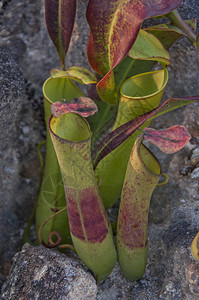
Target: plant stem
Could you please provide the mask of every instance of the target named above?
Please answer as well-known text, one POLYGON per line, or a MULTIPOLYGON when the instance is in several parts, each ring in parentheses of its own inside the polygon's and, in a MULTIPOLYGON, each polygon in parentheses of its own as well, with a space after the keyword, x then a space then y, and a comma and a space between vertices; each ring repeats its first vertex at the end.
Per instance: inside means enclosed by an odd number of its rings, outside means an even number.
POLYGON ((66 63, 62 62, 62 70, 65 71, 66 69, 65 64, 66 63))
POLYGON ((196 36, 192 30, 191 29, 189 25, 182 19, 177 10, 175 10, 171 12, 167 14, 166 13, 166 17, 170 19, 171 23, 181 29, 187 36, 190 41, 196 46, 196 36))

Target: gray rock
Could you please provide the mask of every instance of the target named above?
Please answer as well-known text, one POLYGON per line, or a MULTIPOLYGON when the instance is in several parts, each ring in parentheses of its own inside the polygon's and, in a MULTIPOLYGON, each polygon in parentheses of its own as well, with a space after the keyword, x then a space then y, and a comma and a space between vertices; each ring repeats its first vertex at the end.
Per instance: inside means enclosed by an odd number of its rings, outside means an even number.
POLYGON ((198 148, 194 149, 194 150, 191 156, 191 162, 193 166, 197 166, 195 165, 199 164, 199 148, 198 148))
MULTIPOLYGON (((21 109, 22 103, 24 96, 24 81, 22 73, 19 67, 10 55, 2 48, 0 48, 0 100, 1 98, 0 107, 0 133, 1 131, 0 140, 0 150, 7 146, 8 142, 16 135, 15 131, 16 119, 21 109)), ((12 144, 15 142, 13 140, 12 144)))
POLYGON ((194 170, 191 174, 191 178, 194 179, 198 179, 199 177, 199 167, 195 169, 194 170))
MULTIPOLYGON (((2 11, 2 23, 0 34, 0 45, 4 45, 12 54, 18 62, 20 66, 23 70, 25 79, 29 80, 39 94, 41 87, 43 83, 50 75, 50 70, 53 68, 60 68, 61 66, 57 52, 52 42, 49 37, 46 29, 44 13, 44 0, 13 0, 8 3, 2 11)), ((75 24, 70 46, 66 58, 66 66, 77 65, 88 67, 86 51, 87 44, 89 33, 88 27, 85 16, 86 8, 88 0, 80 0, 78 2, 77 19, 75 24)))
POLYGON ((20 165, 17 147, 19 132, 17 122, 24 98, 24 81, 22 72, 17 64, 7 51, 0 47, 0 127, 0 174, 0 252, 0 282, 4 279, 4 275, 9 268, 11 264, 8 258, 9 249, 12 249, 12 257, 16 249, 16 238, 15 234, 19 232, 19 223, 16 216, 16 209, 18 196, 17 193, 17 188, 19 184, 20 165), (17 232, 13 231, 15 226, 17 226, 17 232))
MULTIPOLYGON (((178 10, 183 19, 190 19, 194 18, 198 19, 199 13, 199 5, 198 1, 192 0, 184 0, 178 9, 178 10)), ((199 30, 199 23, 197 23, 197 27, 199 30)))
POLYGON ((86 300, 84 299, 92 300, 96 299, 97 288, 95 280, 91 274, 87 270, 77 258, 72 257, 67 257, 66 255, 47 249, 42 246, 36 247, 32 247, 28 244, 25 244, 21 252, 16 254, 13 260, 13 265, 8 280, 3 284, 1 298, 3 300, 17 300, 19 299, 24 300, 28 299, 33 300, 40 299, 65 300, 63 299, 74 300, 86 300))
MULTIPOLYGON (((13 256, 21 247, 23 230, 25 223, 30 215, 32 206, 35 199, 39 165, 36 153, 36 145, 43 139, 40 135, 41 131, 37 124, 32 112, 32 106, 25 92, 25 86, 22 72, 18 65, 7 48, 0 47, 0 133, 0 201, 0 286, 5 279, 11 266, 11 260, 13 256)), ((40 127, 43 127, 42 123, 40 127)))

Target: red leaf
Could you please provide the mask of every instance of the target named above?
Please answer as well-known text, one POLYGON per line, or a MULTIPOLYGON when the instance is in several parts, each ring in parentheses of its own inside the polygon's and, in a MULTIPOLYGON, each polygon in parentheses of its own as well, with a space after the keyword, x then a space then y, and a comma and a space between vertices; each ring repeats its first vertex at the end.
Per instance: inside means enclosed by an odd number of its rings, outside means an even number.
POLYGON ((49 35, 53 42, 57 50, 62 63, 64 68, 65 65, 64 63, 66 52, 67 52, 71 37, 75 19, 76 9, 76 0, 45 0, 45 13, 46 23, 49 35))
MULTIPOLYGON (((87 9, 87 18, 90 29, 90 35, 87 50, 88 60, 93 69, 98 73, 105 76, 98 84, 98 89, 101 94, 105 94, 105 85, 104 81, 108 82, 108 77, 111 78, 110 73, 108 73, 122 61, 132 47, 137 37, 141 24, 146 18, 166 14, 180 6, 181 0, 149 0, 125 0, 127 1, 119 0, 90 0, 87 9)), ((111 98, 108 93, 107 97, 108 97, 107 101, 111 103, 111 98)))
POLYGON ((165 14, 173 10, 180 5, 181 0, 161 0, 157 1, 139 0, 141 1, 133 0, 124 1, 118 0, 90 0, 87 9, 87 18, 91 31, 88 46, 88 58, 91 65, 95 71, 103 75, 109 71, 109 69, 115 67, 127 54, 135 41, 139 31, 141 23, 147 18, 165 14))
POLYGON ((51 111, 54 116, 55 117, 59 117, 62 115, 66 113, 71 113, 71 112, 75 113, 84 117, 87 117, 93 115, 96 111, 97 113, 98 109, 96 105, 92 99, 85 97, 78 97, 80 98, 72 99, 70 103, 66 102, 62 102, 58 101, 53 103, 51 106, 51 111))
POLYGON ((157 130, 150 128, 144 128, 144 139, 149 141, 155 145, 162 151, 165 153, 169 154, 174 153, 178 151, 184 147, 190 139, 191 137, 189 133, 185 127, 183 126, 177 125, 171 127, 164 130, 157 130))

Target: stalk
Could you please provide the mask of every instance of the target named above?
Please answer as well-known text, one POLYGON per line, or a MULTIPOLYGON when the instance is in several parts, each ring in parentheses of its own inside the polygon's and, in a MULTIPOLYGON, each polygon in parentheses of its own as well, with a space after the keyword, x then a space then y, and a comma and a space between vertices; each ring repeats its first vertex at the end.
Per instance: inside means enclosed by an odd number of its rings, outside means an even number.
POLYGON ((196 36, 189 25, 183 20, 177 10, 174 10, 167 14, 166 13, 166 17, 170 19, 171 23, 181 29, 187 36, 187 37, 194 45, 196 48, 196 36))

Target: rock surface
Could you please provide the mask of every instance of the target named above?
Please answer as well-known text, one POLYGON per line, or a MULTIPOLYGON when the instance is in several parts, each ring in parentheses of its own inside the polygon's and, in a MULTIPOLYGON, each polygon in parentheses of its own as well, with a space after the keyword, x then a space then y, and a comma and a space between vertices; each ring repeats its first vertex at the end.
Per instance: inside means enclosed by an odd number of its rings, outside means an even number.
POLYGON ((17 124, 18 118, 25 96, 24 78, 23 77, 22 72, 13 58, 4 49, 0 47, 0 127, 0 186, 0 260, 1 264, 0 281, 4 274, 6 274, 11 264, 10 260, 16 250, 17 239, 16 238, 16 231, 18 232, 21 225, 16 215, 18 195, 15 194, 20 183, 20 158, 17 149, 18 141, 20 132, 17 124), (8 254, 10 249, 13 249, 11 255, 8 254))
MULTIPOLYGON (((58 55, 53 44, 48 35, 45 24, 44 9, 44 4, 45 0, 13 0, 9 1, 5 1, 0 12, 1 25, 0 38, 0 44, 7 48, 15 58, 23 70, 25 79, 30 81, 37 94, 41 94, 41 87, 43 83, 50 75, 50 69, 57 67, 61 67, 58 55)), ((79 0, 77 3, 78 7, 76 24, 75 22, 73 35, 67 55, 66 60, 66 67, 73 65, 88 66, 86 52, 88 37, 88 26, 85 19, 85 15, 87 0, 79 0)))
MULTIPOLYGON (((178 9, 179 12, 183 19, 190 19, 194 18, 198 19, 199 13, 199 8, 198 1, 192 0, 183 0, 182 3, 178 9)), ((198 22, 197 27, 199 30, 199 24, 198 22)))
MULTIPOLYGON (((44 19, 44 0, 2 0, 0 4, 0 46, 6 51, 5 58, 8 52, 22 69, 25 80, 25 97, 18 102, 15 112, 17 116, 16 128, 17 136, 13 141, 14 147, 10 145, 8 149, 1 152, 1 165, 4 167, 0 169, 1 196, 0 219, 0 254, 1 258, 0 281, 4 281, 12 263, 11 258, 21 247, 22 234, 35 199, 37 185, 39 173, 39 162, 36 152, 36 145, 45 138, 45 128, 43 118, 43 104, 41 88, 43 82, 49 75, 49 70, 53 67, 59 67, 58 55, 46 31, 44 19), (16 113, 22 105, 21 113, 16 113)), ((118 266, 115 267, 111 275, 103 282, 98 285, 97 300, 114 299, 145 299, 149 300, 162 299, 181 299, 194 300, 199 298, 198 282, 199 274, 199 264, 192 259, 190 252, 190 245, 199 228, 199 192, 198 187, 199 169, 198 157, 199 145, 199 104, 193 104, 187 107, 163 116, 152 123, 155 128, 162 128, 178 124, 185 124, 193 137, 185 149, 175 155, 166 156, 155 149, 156 154, 161 162, 162 170, 168 173, 170 179, 169 184, 155 190, 151 204, 149 219, 149 230, 150 246, 148 266, 143 280, 132 283, 128 282, 122 275, 118 266)), ((199 54, 193 46, 183 38, 171 48, 172 66, 169 70, 170 79, 166 91, 165 98, 179 96, 199 94, 199 54)), ((85 20, 85 13, 87 0, 78 0, 78 16, 67 58, 67 66, 75 65, 87 66, 86 57, 86 46, 88 38, 88 26, 85 20)), ((16 274, 16 265, 29 255, 34 255, 35 251, 45 251, 42 247, 40 249, 26 248, 16 256, 12 271, 6 282, 7 289, 3 288, 3 292, 8 297, 9 293, 14 293, 9 284, 14 283, 13 279, 16 274)), ((179 10, 184 19, 195 17, 199 20, 199 2, 194 0, 185 0, 179 10)), ((26 269, 26 274, 30 279, 34 270, 26 269)), ((53 252, 53 257, 60 257, 59 253, 53 252)), ((8 71, 1 69, 0 75, 8 71)), ((51 251, 47 250, 48 255, 51 255, 51 251)), ((53 280, 48 284, 55 284, 53 280)), ((64 262, 66 257, 61 256, 64 262)))
POLYGON ((61 300, 67 299, 72 300, 78 299, 85 300, 85 299, 92 300, 96 299, 97 288, 95 280, 89 272, 85 269, 77 258, 67 257, 65 255, 49 250, 42 246, 36 247, 32 247, 28 244, 24 244, 22 251, 16 254, 13 260, 13 264, 10 275, 8 279, 3 286, 1 298, 3 300, 9 300, 27 299, 34 300, 38 299, 61 300))
POLYGON ((14 59, 2 48, 0 48, 0 100, 1 98, 0 107, 0 133, 1 131, 0 140, 0 151, 6 151, 4 150, 10 143, 14 144, 13 138, 16 138, 16 120, 21 108, 24 95, 24 79, 22 73, 14 59))

